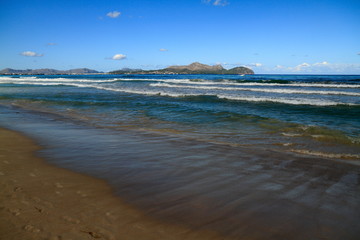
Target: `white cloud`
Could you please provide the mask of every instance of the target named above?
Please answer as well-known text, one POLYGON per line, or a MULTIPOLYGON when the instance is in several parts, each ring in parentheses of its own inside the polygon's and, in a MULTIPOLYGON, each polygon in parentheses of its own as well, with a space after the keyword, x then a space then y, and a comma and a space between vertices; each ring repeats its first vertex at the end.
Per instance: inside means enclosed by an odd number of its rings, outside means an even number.
POLYGON ((334 66, 334 65, 327 62, 328 61, 322 61, 324 62, 319 62, 311 64, 307 63, 303 63, 292 68, 290 67, 289 69, 294 71, 297 72, 317 72, 325 70, 329 70, 325 68, 333 68, 334 66))
POLYGON ((293 70, 296 72, 306 71, 306 69, 308 69, 311 65, 308 63, 304 63, 300 64, 294 67, 293 70))
POLYGON ((115 60, 121 60, 126 59, 126 55, 120 54, 116 54, 110 59, 115 60))
POLYGON ((226 0, 204 0, 201 2, 208 4, 210 4, 216 6, 225 6, 229 4, 230 3, 226 0))
POLYGON ((213 4, 215 6, 225 6, 229 4, 226 0, 215 0, 213 4))
POLYGON ((329 63, 325 61, 324 62, 316 63, 313 64, 313 66, 324 66, 329 65, 329 63))
POLYGON ((299 65, 296 67, 304 68, 302 67, 307 67, 312 66, 308 63, 303 63, 299 65))
POLYGON ((214 64, 220 64, 224 66, 226 68, 231 68, 240 66, 244 66, 244 64, 242 63, 235 63, 221 62, 217 62, 214 64))
POLYGON ((264 65, 260 63, 252 63, 250 64, 246 64, 245 66, 250 68, 255 67, 260 67, 264 65))
POLYGON ((47 43, 48 46, 53 46, 57 45, 57 43, 47 43))
POLYGON ((162 48, 158 50, 162 52, 168 51, 168 49, 162 48))
POLYGON ((20 55, 28 57, 41 57, 44 55, 42 54, 37 53, 35 52, 29 51, 25 51, 21 53, 20 54, 20 55))
POLYGON ((118 18, 121 14, 122 13, 117 11, 114 11, 107 13, 107 16, 111 18, 118 18))

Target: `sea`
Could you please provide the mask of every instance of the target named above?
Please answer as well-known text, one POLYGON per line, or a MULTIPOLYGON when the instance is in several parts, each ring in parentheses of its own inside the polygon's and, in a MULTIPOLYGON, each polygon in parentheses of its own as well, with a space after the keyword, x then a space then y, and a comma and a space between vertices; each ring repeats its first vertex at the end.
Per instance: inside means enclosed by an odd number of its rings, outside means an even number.
POLYGON ((38 141, 45 148, 38 153, 53 164, 104 179, 112 186, 116 194, 154 218, 187 226, 191 229, 209 229, 234 238, 257 239, 356 239, 360 236, 360 75, 120 75, 98 74, 94 75, 68 75, 0 76, 0 126, 23 132, 38 141))

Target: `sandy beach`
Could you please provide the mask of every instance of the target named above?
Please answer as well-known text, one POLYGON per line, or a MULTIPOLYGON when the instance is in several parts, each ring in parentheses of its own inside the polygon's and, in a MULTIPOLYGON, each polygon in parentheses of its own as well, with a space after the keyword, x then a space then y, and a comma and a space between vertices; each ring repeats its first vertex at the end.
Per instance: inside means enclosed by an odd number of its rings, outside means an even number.
POLYGON ((128 205, 113 195, 112 190, 104 181, 56 167, 50 165, 36 155, 36 151, 40 149, 32 140, 18 133, 0 128, 0 238, 9 240, 28 239, 47 239, 51 240, 70 239, 224 239, 215 233, 194 231, 171 224, 161 223, 146 216, 139 211, 128 205))
POLYGON ((342 1, 252 1, 248 0, 146 1, 45 1, 7 0, 0 3, 1 28, 0 61, 0 240, 246 240, 360 240, 360 0, 342 1))

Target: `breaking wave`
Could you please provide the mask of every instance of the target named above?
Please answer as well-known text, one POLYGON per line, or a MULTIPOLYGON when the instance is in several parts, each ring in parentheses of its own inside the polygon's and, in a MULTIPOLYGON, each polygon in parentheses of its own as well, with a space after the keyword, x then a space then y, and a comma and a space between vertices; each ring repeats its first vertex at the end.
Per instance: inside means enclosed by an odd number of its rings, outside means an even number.
POLYGON ((314 94, 335 95, 341 95, 356 96, 360 96, 360 93, 353 92, 333 91, 318 91, 304 90, 286 89, 264 88, 250 88, 232 87, 228 87, 206 86, 198 86, 182 85, 178 85, 163 83, 152 83, 154 84, 150 84, 150 86, 158 87, 177 88, 189 88, 194 89, 215 90, 221 90, 242 91, 253 91, 260 92, 275 93, 296 94, 314 94))
POLYGON ((153 95, 173 97, 181 97, 204 96, 214 96, 220 99, 223 99, 235 101, 263 102, 271 102, 287 104, 300 105, 328 106, 341 105, 348 105, 353 106, 358 104, 346 103, 338 101, 334 101, 321 99, 295 98, 291 97, 287 98, 281 97, 270 97, 248 96, 237 96, 224 94, 205 93, 207 92, 199 93, 181 93, 167 92, 160 89, 155 89, 151 90, 147 89, 125 88, 113 87, 107 87, 99 85, 93 84, 83 84, 67 82, 46 82, 48 83, 40 82, 18 82, 18 84, 25 84, 47 86, 70 86, 84 88, 94 88, 102 90, 135 94, 148 95, 153 95))

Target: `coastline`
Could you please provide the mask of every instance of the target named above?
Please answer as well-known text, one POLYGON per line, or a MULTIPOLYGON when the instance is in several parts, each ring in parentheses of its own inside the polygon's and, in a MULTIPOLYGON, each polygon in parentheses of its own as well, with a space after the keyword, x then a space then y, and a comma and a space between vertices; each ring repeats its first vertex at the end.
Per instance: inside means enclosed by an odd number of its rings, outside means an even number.
POLYGON ((53 240, 60 239, 225 239, 213 232, 193 231, 184 227, 160 222, 152 219, 113 195, 111 187, 104 181, 68 170, 53 166, 35 155, 40 148, 32 140, 16 132, 0 128, 0 185, 2 190, 0 194, 0 235, 5 239, 49 239, 53 240))

